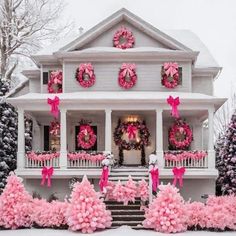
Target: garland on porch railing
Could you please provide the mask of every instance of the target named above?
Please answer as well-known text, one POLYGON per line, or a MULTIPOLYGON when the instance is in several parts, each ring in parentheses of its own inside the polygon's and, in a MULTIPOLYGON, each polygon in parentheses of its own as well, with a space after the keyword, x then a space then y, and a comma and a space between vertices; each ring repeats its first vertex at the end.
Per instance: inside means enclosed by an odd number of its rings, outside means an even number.
POLYGON ((68 159, 72 161, 77 160, 86 160, 94 162, 99 161, 101 161, 105 159, 107 157, 104 154, 100 153, 89 153, 82 151, 80 152, 72 152, 68 153, 67 158, 68 156, 68 159))
POLYGON ((34 161, 41 161, 39 162, 50 160, 57 158, 59 158, 60 154, 59 152, 38 152, 30 151, 32 152, 27 152, 26 155, 27 158, 34 161))

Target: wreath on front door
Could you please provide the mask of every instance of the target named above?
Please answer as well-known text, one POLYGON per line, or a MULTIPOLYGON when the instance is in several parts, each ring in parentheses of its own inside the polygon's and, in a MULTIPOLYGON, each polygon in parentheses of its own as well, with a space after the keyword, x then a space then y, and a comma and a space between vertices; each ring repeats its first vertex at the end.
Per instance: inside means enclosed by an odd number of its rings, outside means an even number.
POLYGON ((119 119, 117 127, 115 128, 114 135, 114 140, 115 144, 119 147, 119 164, 122 165, 123 163, 123 150, 133 150, 131 149, 137 150, 141 150, 142 155, 141 156, 141 164, 144 165, 146 164, 145 157, 145 151, 144 147, 149 145, 149 141, 150 133, 144 121, 142 122, 138 121, 132 122, 123 122, 119 119))
POLYGON ((179 83, 179 67, 177 63, 167 62, 163 64, 162 71, 162 85, 166 87, 167 88, 172 88, 170 89, 177 87, 179 83))
POLYGON ((176 121, 172 126, 169 131, 169 142, 171 149, 180 150, 185 150, 189 148, 193 139, 193 135, 192 131, 190 127, 187 123, 180 119, 178 120, 176 120, 176 121))
POLYGON ((113 39, 113 43, 114 47, 122 49, 132 48, 134 46, 135 40, 135 39, 132 32, 124 27, 123 25, 120 29, 115 32, 113 39))
POLYGON ((76 78, 80 85, 85 88, 88 88, 94 85, 95 83, 95 76, 93 67, 91 63, 84 63, 79 65, 79 69, 78 67, 76 73, 76 78))
POLYGON ((57 70, 59 71, 52 71, 50 74, 50 78, 48 82, 48 92, 51 93, 62 93, 62 86, 63 74, 61 70, 57 70))
POLYGON ((135 69, 136 69, 136 65, 134 64, 129 64, 123 63, 120 69, 119 74, 118 80, 120 87, 124 88, 125 89, 129 89, 135 86, 137 79, 137 75, 135 69))
POLYGON ((82 147, 84 149, 89 149, 93 147, 95 145, 97 137, 96 136, 93 129, 90 125, 89 123, 81 123, 80 126, 80 130, 77 136, 77 139, 78 147, 82 147))

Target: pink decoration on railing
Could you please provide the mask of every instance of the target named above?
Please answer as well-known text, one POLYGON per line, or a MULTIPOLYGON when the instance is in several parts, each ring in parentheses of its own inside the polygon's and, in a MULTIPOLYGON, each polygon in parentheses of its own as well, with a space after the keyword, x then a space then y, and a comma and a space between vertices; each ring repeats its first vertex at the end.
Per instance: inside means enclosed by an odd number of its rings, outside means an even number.
POLYGON ((135 72, 134 74, 136 67, 136 65, 134 64, 123 63, 121 67, 122 73, 122 74, 125 78, 126 75, 131 77, 135 75, 135 72))
POLYGON ((164 62, 164 67, 165 73, 168 77, 169 76, 173 77, 175 73, 176 74, 178 71, 178 64, 176 63, 170 62, 166 62, 165 64, 164 62))
POLYGON ((183 187, 183 176, 185 172, 185 167, 179 167, 181 168, 175 167, 172 169, 172 171, 174 175, 173 185, 176 186, 178 180, 179 182, 179 186, 182 187, 183 187))
POLYGON ((51 176, 53 175, 54 169, 53 167, 47 168, 48 167, 43 167, 41 174, 42 174, 42 179, 41 184, 43 187, 47 179, 47 186, 50 187, 51 187, 51 176))
POLYGON ((136 137, 137 127, 131 124, 129 126, 128 124, 127 131, 129 140, 130 139, 135 139, 136 137))
POLYGON ((101 174, 99 183, 100 191, 103 192, 104 192, 104 191, 108 184, 108 182, 109 168, 106 166, 104 166, 102 170, 102 174, 101 174))
POLYGON ((152 184, 152 191, 156 192, 157 190, 158 185, 159 187, 159 172, 158 168, 154 167, 148 172, 151 174, 152 184))
POLYGON ((51 153, 36 153, 33 151, 29 152, 26 155, 26 157, 30 160, 43 162, 44 161, 53 160, 55 158, 59 158, 60 154, 59 152, 51 153))
POLYGON ((59 109, 58 107, 60 103, 60 101, 59 97, 55 96, 54 99, 52 99, 48 98, 48 102, 47 100, 48 103, 51 107, 51 111, 52 115, 56 118, 58 118, 59 113, 59 109))
POLYGON ((171 115, 176 118, 179 118, 178 106, 180 103, 179 97, 174 98, 171 96, 170 95, 168 99, 167 97, 167 102, 172 108, 171 115))
POLYGON ((94 162, 99 161, 101 161, 105 159, 105 156, 102 154, 95 154, 95 155, 84 152, 78 152, 76 153, 68 153, 67 158, 68 156, 68 159, 72 161, 79 160, 86 160, 94 162))

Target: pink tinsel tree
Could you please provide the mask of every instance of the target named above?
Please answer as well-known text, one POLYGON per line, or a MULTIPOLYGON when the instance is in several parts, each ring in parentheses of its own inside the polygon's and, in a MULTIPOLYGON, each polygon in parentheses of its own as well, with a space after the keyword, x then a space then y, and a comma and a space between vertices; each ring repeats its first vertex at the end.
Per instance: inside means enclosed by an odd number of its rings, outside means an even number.
POLYGON ((145 214, 145 219, 143 222, 144 228, 151 228, 159 232, 168 233, 172 233, 183 232, 187 230, 187 220, 186 211, 183 199, 178 192, 180 190, 169 184, 167 185, 160 185, 159 187, 160 191, 157 196, 149 206, 149 207, 145 214))
POLYGON ((141 200, 145 202, 146 201, 148 200, 149 196, 148 184, 143 178, 142 180, 138 182, 137 196, 141 198, 141 200))
POLYGON ((126 189, 119 180, 117 184, 116 184, 112 194, 114 199, 115 200, 119 202, 124 202, 125 195, 125 191, 126 189))
POLYGON ((99 198, 99 194, 94 191, 93 184, 92 186, 85 175, 81 183, 78 182, 74 184, 70 200, 70 204, 67 209, 66 215, 67 217, 67 221, 69 228, 73 231, 82 231, 82 233, 91 233, 98 229, 104 229, 111 226, 111 222, 112 220, 110 211, 106 210, 106 206, 99 198))
POLYGON ((25 189, 23 184, 22 183, 22 179, 11 173, 9 177, 7 179, 7 183, 0 197, 0 226, 4 228, 16 229, 22 227, 30 227, 31 225, 31 218, 30 216, 33 210, 32 203, 32 198, 25 189))
POLYGON ((109 180, 106 188, 107 189, 106 198, 108 200, 115 200, 115 197, 113 196, 113 192, 116 185, 114 182, 110 181, 109 180))
POLYGON ((124 203, 126 206, 130 200, 130 202, 135 202, 135 198, 137 194, 137 189, 136 182, 132 180, 132 178, 130 175, 129 178, 124 187, 125 188, 124 203))

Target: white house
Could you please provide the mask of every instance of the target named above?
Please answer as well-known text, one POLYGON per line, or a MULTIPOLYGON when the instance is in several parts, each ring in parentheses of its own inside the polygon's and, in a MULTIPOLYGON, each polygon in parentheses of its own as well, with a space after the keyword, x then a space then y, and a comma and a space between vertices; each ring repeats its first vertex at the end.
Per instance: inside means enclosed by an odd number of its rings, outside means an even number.
MULTIPOLYGON (((186 199, 200 200, 201 195, 215 192, 215 180, 218 174, 215 168, 215 157, 213 141, 213 119, 214 113, 227 99, 213 97, 213 84, 221 70, 208 50, 196 35, 187 30, 175 30, 161 31, 125 9, 121 9, 110 16, 86 32, 67 43, 70 38, 58 42, 51 46, 32 56, 39 68, 26 70, 22 72, 28 79, 7 101, 18 108, 18 148, 16 173, 24 178, 28 189, 38 191, 44 196, 56 191, 61 198, 69 192, 68 181, 73 177, 81 178, 85 173, 90 178, 97 188, 101 169, 101 161, 77 160, 73 161, 68 159, 68 153, 78 151, 77 138, 81 119, 89 120, 96 135, 96 143, 91 150, 98 151, 111 151, 114 155, 114 159, 119 160, 119 148, 114 141, 113 135, 119 119, 123 122, 146 121, 146 126, 150 133, 149 142, 144 146, 145 158, 148 163, 148 155, 156 151, 161 182, 165 183, 173 180, 172 168, 176 166, 182 166, 186 168, 184 176, 184 186, 180 190, 186 199), (192 131, 193 139, 189 148, 189 153, 194 150, 202 151, 207 146, 207 156, 198 160, 189 158, 175 161, 165 160, 164 152, 169 150, 168 132, 175 120, 171 115, 171 107, 167 102, 168 96, 179 97, 180 101, 178 108, 181 119, 185 119, 192 131), (33 150, 44 152, 54 148, 60 152, 59 157, 43 162, 29 159, 25 153, 24 124, 24 117, 27 113, 33 120, 33 150), (47 102, 48 97, 52 99, 56 96, 60 99, 59 109, 60 137, 56 140, 52 139, 49 133, 50 122, 54 120, 47 102), (137 78, 135 85, 129 89, 122 88, 118 82, 118 77, 122 63, 135 64, 135 71, 137 78), (179 72, 177 86, 173 88, 166 88, 162 83, 163 64, 168 62, 177 62, 179 72), (91 63, 96 80, 92 87, 85 88, 75 79, 77 69, 82 63, 91 63), (51 71, 62 71, 63 76, 62 85, 62 93, 48 93, 48 83, 51 71), (114 34, 125 26, 131 41, 131 48, 121 49, 114 46, 114 34), (42 165, 55 167, 52 177, 52 188, 40 186, 42 165), (209 120, 208 144, 203 143, 202 123, 205 119, 209 120)), ((141 167, 141 150, 123 150, 123 164, 119 167, 111 168, 110 180, 125 179, 129 173, 136 179, 148 176, 148 167, 141 167)), ((138 130, 134 129, 136 140, 130 140, 134 143, 139 141, 138 130)), ((126 43, 127 38, 123 37, 118 38, 118 44, 126 43)), ((129 142, 127 135, 124 130, 122 138, 129 142)), ((123 79, 129 84, 130 77, 123 79)), ((88 80, 83 75, 83 81, 88 80)))

